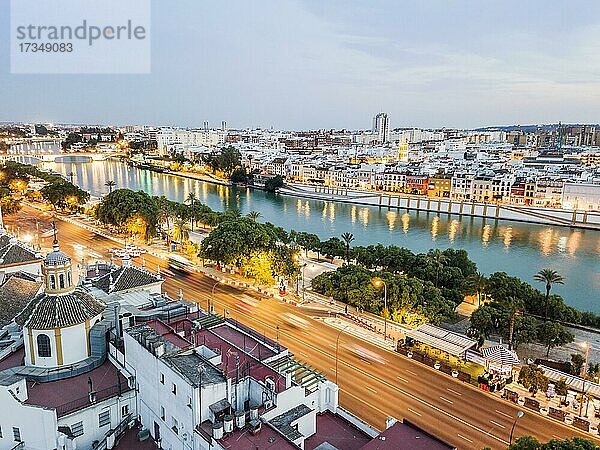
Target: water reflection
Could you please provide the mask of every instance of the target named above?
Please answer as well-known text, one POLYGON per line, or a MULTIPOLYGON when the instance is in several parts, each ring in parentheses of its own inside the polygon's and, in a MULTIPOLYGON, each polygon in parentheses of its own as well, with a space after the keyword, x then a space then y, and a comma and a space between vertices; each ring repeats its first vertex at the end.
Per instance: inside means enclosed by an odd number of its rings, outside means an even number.
POLYGON ((596 303, 600 295, 600 232, 515 222, 501 222, 476 218, 337 203, 271 194, 261 191, 215 185, 168 175, 134 169, 116 161, 107 161, 81 164, 59 163, 48 163, 47 167, 63 173, 73 172, 75 181, 94 195, 104 195, 108 192, 107 181, 114 180, 117 188, 127 187, 136 190, 142 189, 154 195, 164 195, 174 200, 183 201, 190 192, 194 192, 212 209, 238 208, 244 215, 253 210, 260 212, 263 220, 272 222, 287 229, 310 231, 323 238, 349 231, 355 235, 355 245, 374 243, 393 244, 405 246, 416 252, 426 252, 432 247, 446 248, 450 246, 466 249, 479 266, 481 272, 505 271, 532 282, 533 275, 542 268, 549 267, 559 271, 568 280, 564 286, 556 286, 556 292, 562 294, 573 305, 600 311, 596 303))

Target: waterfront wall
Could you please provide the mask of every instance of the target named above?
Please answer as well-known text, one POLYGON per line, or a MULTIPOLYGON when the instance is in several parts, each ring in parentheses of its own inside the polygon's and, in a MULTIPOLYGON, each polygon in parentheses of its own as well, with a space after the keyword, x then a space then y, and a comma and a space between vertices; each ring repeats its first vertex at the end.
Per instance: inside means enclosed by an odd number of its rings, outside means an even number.
POLYGON ((487 218, 501 220, 508 220, 560 226, 576 227, 600 230, 600 212, 594 211, 571 210, 555 208, 544 208, 487 203, 468 202, 443 198, 436 198, 388 193, 357 191, 341 188, 332 188, 324 186, 290 184, 278 191, 282 194, 318 199, 389 208, 424 211, 434 213, 487 218))

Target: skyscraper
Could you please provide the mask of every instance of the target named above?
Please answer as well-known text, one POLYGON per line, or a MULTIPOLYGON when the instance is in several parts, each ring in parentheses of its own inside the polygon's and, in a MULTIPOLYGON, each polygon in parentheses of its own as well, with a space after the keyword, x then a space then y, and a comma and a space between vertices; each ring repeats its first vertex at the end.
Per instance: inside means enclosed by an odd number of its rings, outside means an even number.
POLYGON ((372 132, 377 135, 377 140, 382 143, 386 143, 389 138, 389 121, 387 113, 381 112, 374 116, 373 121, 373 125, 372 132))

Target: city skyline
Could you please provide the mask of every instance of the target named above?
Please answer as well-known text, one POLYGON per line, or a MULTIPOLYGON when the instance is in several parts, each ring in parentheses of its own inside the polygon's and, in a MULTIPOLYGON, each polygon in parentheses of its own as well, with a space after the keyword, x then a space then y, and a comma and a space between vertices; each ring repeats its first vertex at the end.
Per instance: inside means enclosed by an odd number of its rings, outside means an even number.
MULTIPOLYGON (((555 123, 561 120, 595 124, 599 111, 600 85, 596 79, 595 49, 600 43, 594 4, 561 6, 538 2, 525 4, 494 3, 483 9, 473 2, 457 2, 451 9, 439 2, 400 5, 382 0, 368 7, 331 2, 324 6, 314 2, 263 2, 259 6, 233 2, 225 5, 184 3, 174 10, 158 2, 152 2, 152 72, 148 75, 9 75, 8 38, 0 48, 0 56, 5 68, 0 75, 0 92, 7 106, 0 115, 1 121, 92 123, 131 123, 199 127, 206 120, 215 125, 224 119, 234 128, 257 127, 283 129, 367 129, 376 110, 389 113, 391 128, 406 126, 474 128, 496 124, 555 123)), ((9 4, 0 5, 2 25, 9 29, 9 4)))

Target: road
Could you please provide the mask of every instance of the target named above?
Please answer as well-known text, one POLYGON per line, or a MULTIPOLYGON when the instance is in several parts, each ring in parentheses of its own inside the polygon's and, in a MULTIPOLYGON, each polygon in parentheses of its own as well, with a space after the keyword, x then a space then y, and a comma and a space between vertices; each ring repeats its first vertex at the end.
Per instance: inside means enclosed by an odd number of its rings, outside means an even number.
MULTIPOLYGON (((378 429, 383 429, 386 417, 406 418, 426 430, 461 449, 506 448, 514 419, 520 408, 394 352, 381 349, 342 332, 339 342, 338 363, 338 379, 341 406, 378 429), (359 345, 381 356, 385 363, 359 358, 352 350, 353 345, 359 345)), ((330 380, 335 380, 335 362, 337 330, 324 324, 320 317, 323 313, 318 310, 292 306, 262 296, 251 290, 244 291, 228 285, 218 284, 215 290, 213 301, 217 312, 222 314, 225 308, 230 312, 229 316, 280 342, 292 351, 296 358, 323 372, 330 380), (305 329, 293 328, 280 318, 286 313, 294 313, 309 321, 310 326, 305 329), (251 313, 235 306, 241 294, 255 298, 259 302, 251 313)), ((99 258, 110 259, 107 249, 117 246, 113 241, 63 221, 57 221, 61 249, 73 257, 74 262, 99 258)), ((530 434, 543 441, 577 435, 591 437, 552 419, 525 410, 525 415, 517 422, 515 437, 530 434)), ((215 281, 201 273, 184 276, 168 276, 163 288, 172 298, 176 298, 181 288, 185 299, 198 302, 206 309, 215 281)), ((22 234, 28 227, 34 235, 35 228, 29 228, 39 213, 25 207, 14 219, 21 228, 22 234)), ((148 269, 167 268, 167 262, 147 254, 145 260, 148 269)), ((48 230, 48 217, 40 225, 41 230, 48 230)), ((42 246, 50 246, 49 242, 43 242, 42 246)))

